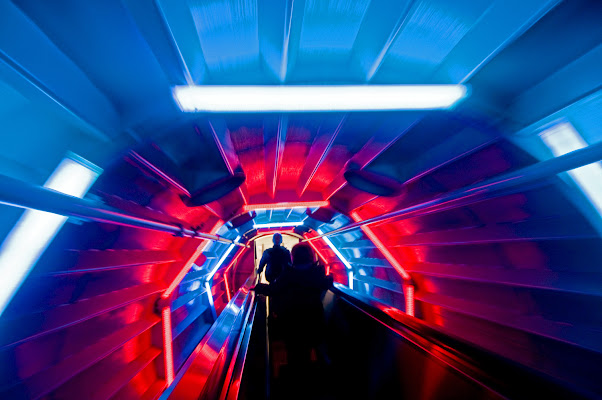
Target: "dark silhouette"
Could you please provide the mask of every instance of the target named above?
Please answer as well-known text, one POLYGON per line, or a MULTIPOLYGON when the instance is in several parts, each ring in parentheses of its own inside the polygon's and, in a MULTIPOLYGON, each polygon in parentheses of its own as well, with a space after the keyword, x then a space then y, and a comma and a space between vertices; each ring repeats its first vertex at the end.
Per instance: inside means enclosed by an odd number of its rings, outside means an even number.
POLYGON ((313 349, 320 361, 326 361, 322 346, 322 339, 325 326, 324 312, 321 299, 324 291, 332 285, 332 278, 326 276, 324 267, 317 263, 312 249, 307 243, 298 243, 292 249, 293 268, 285 268, 279 278, 269 285, 257 285, 256 289, 258 293, 265 294, 272 297, 278 309, 274 311, 277 315, 287 350, 289 367, 296 369, 303 368, 311 363, 311 354, 313 349))
POLYGON ((275 245, 271 248, 264 251, 258 268, 258 274, 260 274, 267 265, 265 276, 268 282, 274 282, 287 267, 290 266, 291 260, 291 254, 285 247, 281 246, 282 242, 282 235, 279 233, 275 233, 272 240, 275 245))

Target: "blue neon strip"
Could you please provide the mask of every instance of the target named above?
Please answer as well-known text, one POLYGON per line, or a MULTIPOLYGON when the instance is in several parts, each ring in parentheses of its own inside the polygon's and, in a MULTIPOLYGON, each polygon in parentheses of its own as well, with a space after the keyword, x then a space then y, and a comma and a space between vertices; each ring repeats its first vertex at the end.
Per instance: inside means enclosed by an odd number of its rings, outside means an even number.
MULTIPOLYGON (((221 257, 216 265, 205 279, 207 282, 211 280, 217 271, 221 266, 235 246, 235 244, 231 244, 221 257)), ((234 242, 238 242, 238 240, 242 237, 238 235, 234 242)))
MULTIPOLYGON (((330 239, 326 237, 322 237, 322 238, 333 251, 337 256, 349 270, 353 270, 352 266, 350 264, 330 240, 330 239)), ((316 231, 321 235, 324 233, 319 229, 316 231)))

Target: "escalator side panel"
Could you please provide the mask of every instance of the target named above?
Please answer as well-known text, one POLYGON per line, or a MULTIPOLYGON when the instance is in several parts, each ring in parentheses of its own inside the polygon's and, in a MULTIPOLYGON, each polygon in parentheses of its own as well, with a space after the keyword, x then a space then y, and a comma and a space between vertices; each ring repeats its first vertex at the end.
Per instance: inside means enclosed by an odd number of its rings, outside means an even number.
POLYGON ((335 297, 328 317, 328 326, 327 339, 333 370, 332 382, 337 386, 338 398, 398 398, 421 399, 457 399, 461 398, 482 399, 498 399, 503 397, 463 375, 423 351, 366 315, 360 312, 342 299, 335 297))

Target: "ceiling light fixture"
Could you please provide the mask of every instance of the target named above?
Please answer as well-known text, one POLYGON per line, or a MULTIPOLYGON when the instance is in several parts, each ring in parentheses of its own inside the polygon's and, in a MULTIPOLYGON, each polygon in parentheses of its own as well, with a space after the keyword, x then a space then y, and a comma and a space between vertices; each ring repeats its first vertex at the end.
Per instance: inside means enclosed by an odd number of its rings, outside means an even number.
POLYGON ((173 90, 173 95, 181 110, 187 112, 308 112, 331 111, 380 111, 448 109, 467 96, 468 89, 465 85, 372 85, 300 86, 176 86, 173 90))
MULTIPOLYGON (((64 216, 41 211, 27 209, 23 214, 0 247, 0 279, 2 286, 0 293, 0 314, 1 314, 51 242, 68 218, 64 216)), ((45 188, 79 198, 83 197, 103 170, 75 154, 71 153, 60 164, 44 184, 45 188)))

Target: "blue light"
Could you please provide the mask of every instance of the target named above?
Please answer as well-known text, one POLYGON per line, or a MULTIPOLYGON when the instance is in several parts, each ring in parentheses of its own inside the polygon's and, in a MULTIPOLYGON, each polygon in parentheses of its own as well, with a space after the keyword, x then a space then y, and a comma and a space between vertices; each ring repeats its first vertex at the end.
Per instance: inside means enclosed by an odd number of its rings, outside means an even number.
MULTIPOLYGON (((327 237, 322 237, 322 238, 333 251, 337 256, 349 270, 352 270, 352 266, 350 264, 340 252, 334 245, 327 237)), ((319 229, 316 231, 321 235, 324 233, 319 229)))
POLYGON ((214 310, 214 301, 211 289, 209 282, 205 282, 205 286, 208 298, 209 303, 212 310, 214 310))
MULTIPOLYGON (((348 274, 349 288, 353 290, 353 269, 351 265, 330 240, 330 239, 326 237, 321 237, 333 251, 341 261, 346 267, 348 270, 348 274)), ((319 229, 317 229, 317 232, 321 235, 324 233, 319 229)))
MULTIPOLYGON (((68 218, 60 215, 34 210, 26 210, 4 241, 0 249, 0 280, 2 284, 0 288, 0 316, 4 310, 35 265, 38 260, 68 218)), ((82 198, 103 170, 74 154, 70 154, 67 158, 63 159, 44 185, 46 188, 76 197, 82 198)))
MULTIPOLYGON (((216 265, 207 276, 205 279, 207 282, 211 280, 217 271, 221 266, 232 250, 236 245, 235 244, 231 244, 218 261, 216 265)), ((241 237, 242 236, 237 236, 237 237, 234 241, 234 242, 238 242, 241 237)))
MULTIPOLYGON (((541 138, 555 156, 560 156, 576 150, 584 148, 588 146, 586 142, 570 123, 565 122, 556 125, 548 129, 541 133, 541 138)), ((602 163, 596 162, 568 171, 568 173, 580 188, 585 195, 601 216, 602 214, 602 163)))

